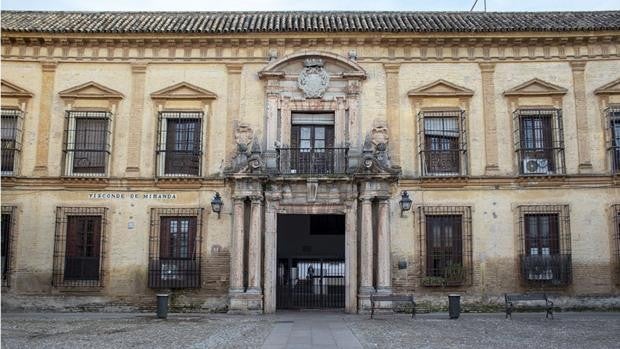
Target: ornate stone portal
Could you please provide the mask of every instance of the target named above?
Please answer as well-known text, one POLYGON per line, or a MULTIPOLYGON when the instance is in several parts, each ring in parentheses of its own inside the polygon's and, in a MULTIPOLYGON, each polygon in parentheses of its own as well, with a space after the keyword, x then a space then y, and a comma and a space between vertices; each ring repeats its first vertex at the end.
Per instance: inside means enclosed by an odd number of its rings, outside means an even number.
POLYGON ((230 312, 262 311, 272 314, 276 309, 277 231, 278 214, 345 214, 345 310, 351 314, 367 307, 370 292, 391 292, 389 217, 389 199, 392 195, 392 185, 398 178, 401 169, 390 166, 388 125, 378 120, 370 130, 361 130, 359 103, 361 84, 367 74, 355 61, 326 52, 310 52, 291 55, 271 62, 258 75, 266 84, 266 127, 263 141, 256 138, 252 129, 241 122, 236 130, 237 152, 226 175, 233 181, 234 215, 231 260, 230 312), (310 176, 299 173, 280 173, 278 150, 291 145, 291 117, 293 112, 334 114, 334 146, 347 149, 346 169, 343 173, 332 175, 315 174, 310 176), (246 208, 251 210, 249 224, 244 220, 246 208), (377 240, 377 260, 373 260, 374 240, 377 240), (377 280, 372 279, 376 265, 377 280), (246 253, 248 262, 244 265, 243 260, 246 253), (358 253, 361 257, 358 274, 358 253), (362 224, 358 226, 359 214, 362 224), (373 212, 379 215, 373 219, 373 212))

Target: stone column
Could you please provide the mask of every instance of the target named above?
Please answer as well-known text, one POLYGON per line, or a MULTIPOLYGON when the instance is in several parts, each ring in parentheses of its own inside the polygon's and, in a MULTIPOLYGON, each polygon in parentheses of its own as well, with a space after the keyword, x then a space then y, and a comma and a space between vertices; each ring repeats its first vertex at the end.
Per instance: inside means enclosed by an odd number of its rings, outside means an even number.
POLYGON ((389 203, 388 199, 380 199, 378 206, 377 229, 377 255, 378 259, 377 266, 377 292, 387 294, 391 293, 391 242, 389 224, 389 203))
POLYGON ((573 85, 575 105, 576 126, 577 132, 578 148, 579 170, 581 172, 589 172, 592 168, 590 152, 589 131, 586 104, 585 77, 585 71, 586 61, 576 61, 570 63, 573 76, 573 85))
POLYGON ((347 292, 345 295, 345 311, 348 313, 357 313, 357 229, 357 202, 353 199, 347 209, 345 219, 345 285, 347 292))
POLYGON ((495 63, 480 63, 480 68, 482 77, 483 97, 483 112, 484 128, 485 132, 484 136, 485 144, 485 174, 489 175, 499 170, 498 159, 497 126, 495 108, 495 99, 494 76, 495 63))
MULTIPOLYGON (((275 203, 267 201, 265 213, 265 237, 264 241, 265 245, 264 267, 265 271, 264 288, 264 313, 274 313, 276 310, 276 288, 277 266, 277 237, 276 233, 277 225, 277 213, 275 203)), ((268 200, 273 200, 277 195, 267 195, 268 200)))
POLYGON ((127 156, 127 163, 126 168, 127 176, 139 176, 142 144, 142 126, 144 110, 144 98, 145 76, 147 64, 135 63, 132 66, 132 80, 131 107, 130 116, 127 121, 127 130, 132 133, 128 135, 127 156))
POLYGON ((361 209, 361 239, 360 278, 361 276, 360 291, 361 294, 368 294, 374 292, 373 277, 373 235, 372 212, 372 202, 370 197, 362 197, 360 199, 362 208, 361 209))
POLYGON ((261 247, 262 215, 262 197, 251 197, 251 214, 249 232, 249 245, 248 250, 249 254, 248 263, 248 293, 261 294, 261 263, 262 251, 261 247))
POLYGON ((401 156, 400 151, 400 113, 399 82, 398 80, 399 76, 400 64, 391 64, 384 64, 384 69, 386 73, 386 102, 387 111, 386 111, 390 143, 390 148, 391 160, 394 165, 400 165, 400 160, 401 156))
MULTIPOLYGON (((38 117, 37 144, 34 172, 34 176, 43 176, 48 175, 48 157, 50 134, 50 127, 53 115, 52 111, 53 109, 55 74, 57 66, 57 62, 42 62, 42 80, 40 104, 38 117)), ((65 121, 61 117, 60 122, 65 121)))
POLYGON ((230 258, 231 258, 230 273, 230 293, 243 293, 243 272, 244 250, 244 198, 234 198, 233 209, 233 225, 231 251, 230 258))

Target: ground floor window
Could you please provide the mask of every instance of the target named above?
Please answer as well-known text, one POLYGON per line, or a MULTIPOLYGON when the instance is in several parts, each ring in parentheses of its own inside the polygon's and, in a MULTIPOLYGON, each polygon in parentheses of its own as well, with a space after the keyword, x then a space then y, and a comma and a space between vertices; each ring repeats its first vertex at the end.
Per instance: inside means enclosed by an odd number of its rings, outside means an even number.
POLYGON ((107 208, 75 207, 61 207, 57 209, 53 273, 53 285, 58 286, 97 287, 102 286, 103 263, 103 247, 107 208))
POLYGON ((420 207, 421 222, 420 233, 420 243, 423 248, 422 252, 423 278, 421 283, 425 286, 459 286, 471 283, 472 264, 471 247, 471 212, 470 207, 439 206, 435 207, 420 207))
POLYGON ((527 283, 554 285, 568 285, 571 280, 571 261, 568 207, 560 205, 533 206, 520 206, 520 241, 521 249, 520 253, 521 277, 527 283))
POLYGON ((2 281, 2 286, 9 286, 9 278, 11 270, 11 260, 13 236, 14 235, 15 207, 11 206, 2 206, 1 211, 1 259, 2 281))
POLYGON ((200 287, 201 274, 200 249, 202 218, 202 209, 152 209, 149 256, 149 288, 196 288, 200 287))

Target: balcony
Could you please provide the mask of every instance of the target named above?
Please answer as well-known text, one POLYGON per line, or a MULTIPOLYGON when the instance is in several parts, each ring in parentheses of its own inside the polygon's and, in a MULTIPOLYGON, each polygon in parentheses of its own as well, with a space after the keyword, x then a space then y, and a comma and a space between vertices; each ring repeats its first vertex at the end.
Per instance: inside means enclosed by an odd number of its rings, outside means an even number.
POLYGON ((465 153, 464 150, 458 149, 451 149, 449 150, 425 150, 420 152, 423 166, 423 175, 426 176, 448 177, 453 176, 461 176, 466 175, 466 171, 463 171, 463 167, 461 163, 465 153))
POLYGON ((277 151, 278 170, 281 175, 332 175, 345 174, 348 166, 348 154, 349 148, 278 148, 277 151))
POLYGON ((611 161, 612 173, 616 174, 620 174, 620 146, 616 146, 609 148, 609 149, 611 161))
POLYGON ((534 284, 554 286, 565 286, 570 284, 572 279, 571 264, 571 254, 556 254, 552 255, 520 255, 521 276, 524 282, 530 284, 534 284))

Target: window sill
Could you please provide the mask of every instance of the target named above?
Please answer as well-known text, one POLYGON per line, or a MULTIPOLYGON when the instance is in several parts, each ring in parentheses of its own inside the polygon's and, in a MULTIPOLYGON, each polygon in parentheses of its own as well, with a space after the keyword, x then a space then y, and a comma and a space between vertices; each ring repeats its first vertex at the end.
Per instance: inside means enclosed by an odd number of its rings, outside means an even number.
POLYGON ((100 187, 107 186, 109 182, 109 178, 104 176, 100 177, 88 176, 90 177, 74 176, 61 176, 61 181, 68 186, 74 186, 78 187, 83 186, 87 186, 92 187, 90 186, 100 187))

